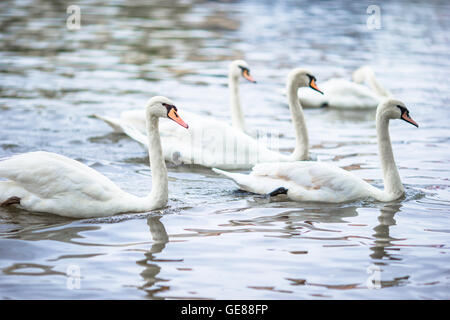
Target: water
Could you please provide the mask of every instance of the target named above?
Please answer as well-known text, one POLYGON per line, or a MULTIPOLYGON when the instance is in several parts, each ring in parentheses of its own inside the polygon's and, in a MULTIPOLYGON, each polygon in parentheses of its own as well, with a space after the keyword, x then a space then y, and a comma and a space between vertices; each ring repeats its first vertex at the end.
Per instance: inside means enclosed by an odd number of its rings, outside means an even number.
MULTIPOLYGON (((450 144, 449 115, 449 3, 445 1, 395 1, 381 4, 381 30, 369 30, 366 25, 368 2, 352 3, 289 1, 276 3, 260 1, 213 2, 169 1, 137 3, 119 1, 77 1, 81 9, 81 30, 66 29, 66 7, 72 3, 41 1, 1 1, 0 6, 0 115, 0 157, 37 150, 57 152, 80 161, 103 173, 128 192, 145 196, 152 182, 145 149, 89 116, 94 113, 114 116, 127 109, 143 107, 148 98, 156 94, 170 97, 182 109, 213 115, 228 122, 230 118, 226 73, 229 60, 246 58, 258 85, 241 82, 241 96, 248 128, 282 132, 280 144, 285 152, 292 151, 294 135, 286 100, 279 92, 291 67, 308 67, 320 82, 338 76, 349 78, 352 71, 363 64, 371 64, 381 83, 408 106, 412 117, 421 125, 419 129, 398 120, 390 123, 395 156, 406 191, 406 198, 390 203, 359 202, 331 205, 272 201, 237 191, 234 184, 201 167, 169 167, 169 207, 145 214, 131 214, 99 219, 72 220, 44 214, 32 215, 14 209, 0 210, 0 298, 5 299, 99 298, 140 299, 368 299, 448 299, 450 279, 449 260, 450 144)), ((312 150, 320 160, 335 163, 382 187, 381 172, 377 154, 374 112, 322 110, 305 110, 312 150)))

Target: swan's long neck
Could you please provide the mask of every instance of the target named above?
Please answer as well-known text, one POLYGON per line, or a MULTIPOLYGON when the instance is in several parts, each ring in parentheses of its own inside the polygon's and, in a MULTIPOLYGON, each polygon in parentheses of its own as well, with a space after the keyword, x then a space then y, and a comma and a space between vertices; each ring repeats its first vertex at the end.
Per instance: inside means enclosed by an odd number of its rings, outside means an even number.
POLYGON ((300 104, 298 96, 298 86, 295 85, 293 81, 289 80, 287 85, 288 101, 292 119, 294 125, 295 131, 296 145, 293 153, 291 156, 292 161, 305 160, 309 159, 309 155, 308 151, 309 147, 309 143, 308 134, 304 117, 303 110, 300 104))
POLYGON ((148 145, 150 165, 152 176, 152 187, 150 195, 147 197, 151 205, 158 208, 163 207, 166 205, 168 198, 168 185, 167 170, 163 155, 159 130, 159 118, 147 112, 147 123, 148 145))
POLYGON ((390 137, 389 132, 389 120, 381 115, 377 113, 376 126, 377 124, 378 147, 384 181, 384 192, 386 199, 380 199, 387 201, 396 199, 404 194, 404 189, 399 174, 394 158, 390 137))
POLYGON ((366 76, 366 80, 371 88, 378 96, 385 97, 390 97, 391 95, 391 93, 387 90, 381 86, 377 80, 373 72, 371 72, 366 76))
POLYGON ((244 116, 241 107, 239 93, 238 78, 234 76, 230 73, 228 79, 228 83, 230 91, 230 101, 232 116, 232 126, 237 129, 243 132, 245 131, 245 127, 244 116))

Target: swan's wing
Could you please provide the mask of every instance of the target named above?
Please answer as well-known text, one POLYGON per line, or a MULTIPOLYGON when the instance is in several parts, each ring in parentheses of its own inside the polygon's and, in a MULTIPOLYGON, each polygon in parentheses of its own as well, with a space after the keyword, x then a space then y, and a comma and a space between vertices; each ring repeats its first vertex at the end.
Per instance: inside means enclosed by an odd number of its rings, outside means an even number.
MULTIPOLYGON (((226 123, 208 116, 198 115, 188 112, 184 112, 180 114, 189 126, 188 130, 179 126, 174 125, 170 119, 161 119, 159 128, 165 160, 178 164, 195 164, 210 167, 217 167, 229 169, 250 168, 257 162, 285 161, 289 158, 265 147, 268 141, 255 139, 226 123)), ((148 146, 148 139, 137 124, 140 118, 145 118, 145 112, 140 110, 131 110, 122 113, 120 119, 114 119, 102 117, 98 117, 143 145, 148 146)))
POLYGON ((340 168, 325 163, 308 161, 298 161, 294 162, 266 163, 254 165, 251 175, 257 177, 266 177, 278 180, 282 180, 292 182, 307 189, 312 189, 316 190, 324 188, 327 188, 339 191, 344 183, 349 179, 353 179, 354 176, 347 171, 340 168))
POLYGON ((77 161, 57 154, 45 152, 32 152, 18 155, 0 162, 0 176, 14 182, 29 192, 41 198, 52 198, 78 194, 93 199, 103 201, 110 199, 114 193, 115 194, 122 192, 111 180, 89 167, 77 161))
POLYGON ((250 176, 268 178, 282 183, 282 186, 291 191, 289 195, 296 200, 309 201, 319 201, 334 202, 345 201, 360 198, 373 192, 375 188, 350 172, 343 169, 326 163, 306 161, 300 161, 296 162, 259 164, 254 167, 250 176))
POLYGON ((264 163, 255 165, 251 173, 248 175, 236 173, 231 173, 215 169, 215 172, 222 174, 236 182, 240 188, 252 192, 262 194, 267 194, 281 187, 288 189, 288 195, 291 199, 299 201, 309 201, 338 202, 351 200, 363 197, 370 194, 375 188, 371 186, 351 173, 340 168, 325 163, 304 161, 292 162, 264 163))
POLYGON ((172 152, 177 152, 183 157, 190 159, 192 163, 209 167, 217 167, 225 169, 250 168, 256 163, 260 162, 281 161, 285 161, 288 157, 267 148, 266 145, 271 142, 266 138, 256 139, 225 123, 214 119, 204 118, 200 118, 194 119, 190 119, 189 130, 177 131, 178 135, 170 142, 164 137, 162 137, 163 145, 163 150, 170 145, 172 152))

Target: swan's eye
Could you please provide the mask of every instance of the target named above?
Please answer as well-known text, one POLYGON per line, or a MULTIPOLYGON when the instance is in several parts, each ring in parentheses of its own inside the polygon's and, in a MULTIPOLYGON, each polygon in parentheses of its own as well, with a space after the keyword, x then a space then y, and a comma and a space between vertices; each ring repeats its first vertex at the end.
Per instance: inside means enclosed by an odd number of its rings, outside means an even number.
POLYGON ((406 113, 408 116, 409 114, 408 108, 407 110, 405 107, 398 105, 397 106, 400 110, 402 115, 406 113))
POLYGON ((247 74, 250 74, 250 70, 247 68, 242 66, 238 66, 244 74, 245 71, 247 74))
POLYGON ((166 107, 168 114, 172 108, 173 109, 176 111, 177 111, 177 108, 173 105, 168 104, 166 103, 162 103, 163 106, 166 107))

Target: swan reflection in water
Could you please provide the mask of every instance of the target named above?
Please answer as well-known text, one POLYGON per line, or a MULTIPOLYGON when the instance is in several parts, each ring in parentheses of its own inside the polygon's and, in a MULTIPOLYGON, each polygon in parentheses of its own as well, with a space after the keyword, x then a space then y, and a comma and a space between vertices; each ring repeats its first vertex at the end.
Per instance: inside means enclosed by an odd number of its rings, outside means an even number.
POLYGON ((151 235, 154 242, 151 247, 145 254, 145 259, 137 261, 137 264, 146 268, 140 273, 145 282, 140 288, 146 291, 149 296, 153 299, 164 299, 155 295, 156 293, 168 290, 168 286, 161 285, 157 287, 154 286, 160 282, 168 281, 157 277, 161 270, 161 268, 157 262, 160 261, 154 255, 163 251, 169 241, 169 237, 164 226, 160 220, 162 216, 150 216, 147 220, 151 235))
POLYGON ((399 211, 402 206, 401 204, 390 204, 383 206, 380 210, 380 214, 378 217, 379 224, 372 229, 376 232, 372 235, 375 239, 374 244, 371 248, 372 254, 369 256, 373 259, 382 259, 386 257, 390 260, 401 260, 395 257, 391 254, 386 251, 386 249, 391 250, 392 241, 400 240, 390 236, 390 227, 396 225, 396 221, 394 218, 395 214, 399 211))

